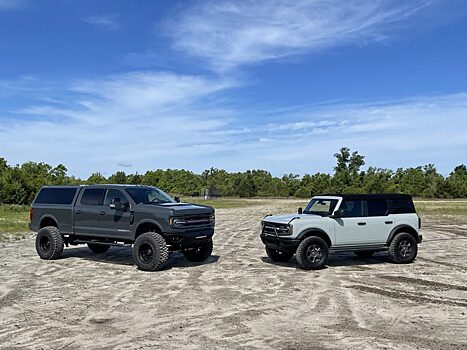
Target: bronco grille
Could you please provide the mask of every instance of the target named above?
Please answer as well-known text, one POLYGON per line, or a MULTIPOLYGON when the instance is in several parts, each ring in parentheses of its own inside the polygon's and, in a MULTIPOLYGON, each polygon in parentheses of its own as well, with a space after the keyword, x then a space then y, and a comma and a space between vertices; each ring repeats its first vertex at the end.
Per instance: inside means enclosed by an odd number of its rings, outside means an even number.
POLYGON ((263 222, 262 228, 262 232, 263 234, 274 235, 289 235, 290 233, 289 225, 285 224, 272 223, 268 222, 263 222))

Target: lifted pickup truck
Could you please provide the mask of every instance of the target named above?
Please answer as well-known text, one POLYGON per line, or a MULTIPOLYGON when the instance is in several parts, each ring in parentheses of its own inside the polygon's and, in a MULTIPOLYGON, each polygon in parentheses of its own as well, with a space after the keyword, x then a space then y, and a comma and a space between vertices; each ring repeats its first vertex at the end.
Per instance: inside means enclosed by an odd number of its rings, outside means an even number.
POLYGON ((133 258, 139 269, 147 271, 161 270, 166 264, 170 251, 180 250, 188 260, 200 262, 205 260, 211 255, 213 247, 212 237, 214 233, 215 215, 212 207, 179 202, 178 198, 174 199, 162 191, 154 187, 137 185, 92 185, 88 186, 48 186, 42 187, 31 205, 29 229, 38 232, 36 239, 36 250, 41 259, 55 259, 60 257, 65 246, 87 244, 90 250, 96 253, 104 253, 112 246, 133 246, 133 258))
POLYGON ((372 256, 377 251, 387 251, 391 261, 397 263, 410 263, 416 258, 419 244, 423 240, 420 233, 421 221, 416 212, 411 196, 402 194, 361 194, 353 195, 318 196, 313 197, 305 209, 299 208, 298 214, 294 214, 265 217, 261 223, 262 227, 260 236, 266 247, 266 253, 272 261, 289 261, 294 254, 299 265, 303 269, 319 269, 325 265, 330 252, 341 252, 352 251, 358 256, 363 258, 372 256))

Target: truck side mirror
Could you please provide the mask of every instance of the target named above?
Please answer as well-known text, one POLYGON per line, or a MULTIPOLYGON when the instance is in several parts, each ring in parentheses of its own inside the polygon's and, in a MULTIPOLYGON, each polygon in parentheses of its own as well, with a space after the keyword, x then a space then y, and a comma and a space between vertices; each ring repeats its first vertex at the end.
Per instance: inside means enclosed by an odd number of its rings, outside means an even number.
POLYGON ((297 214, 302 214, 303 212, 303 208, 301 207, 299 207, 297 212, 299 213, 297 214))
POLYGON ((111 209, 120 210, 122 209, 122 205, 121 200, 120 198, 113 198, 111 201, 109 206, 111 209))
POLYGON ((176 203, 180 203, 181 200, 180 199, 178 196, 175 196, 174 199, 176 203))

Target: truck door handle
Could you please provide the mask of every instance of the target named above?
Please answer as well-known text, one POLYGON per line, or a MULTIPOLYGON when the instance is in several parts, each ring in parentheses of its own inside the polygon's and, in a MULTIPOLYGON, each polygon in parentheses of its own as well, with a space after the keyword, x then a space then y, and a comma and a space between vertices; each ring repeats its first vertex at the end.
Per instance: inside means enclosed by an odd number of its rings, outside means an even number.
POLYGON ((393 224, 393 221, 385 221, 385 224, 393 224))
POLYGON ((358 225, 361 226, 365 226, 366 224, 366 222, 359 222, 358 225))
POLYGON ((101 215, 105 215, 105 211, 101 211, 97 214, 101 215))
POLYGON ((76 209, 75 214, 81 214, 81 210, 77 210, 76 209))

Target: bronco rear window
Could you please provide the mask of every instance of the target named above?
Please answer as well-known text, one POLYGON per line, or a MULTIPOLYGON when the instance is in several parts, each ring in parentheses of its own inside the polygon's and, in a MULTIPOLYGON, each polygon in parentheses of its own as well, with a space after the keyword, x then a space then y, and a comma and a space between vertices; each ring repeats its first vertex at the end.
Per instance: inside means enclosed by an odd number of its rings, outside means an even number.
POLYGON ((60 204, 64 205, 71 204, 76 194, 77 188, 43 188, 39 193, 34 203, 41 204, 60 204))

